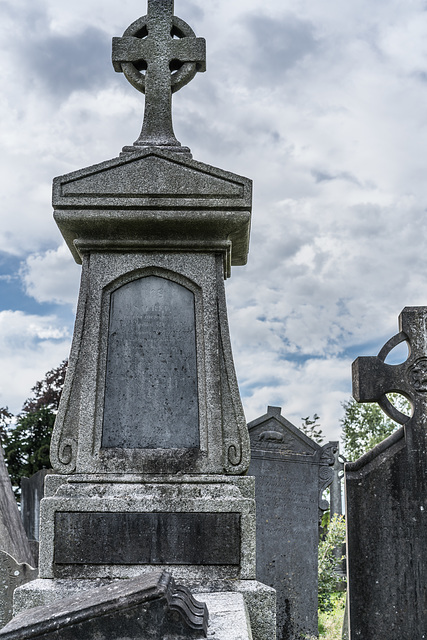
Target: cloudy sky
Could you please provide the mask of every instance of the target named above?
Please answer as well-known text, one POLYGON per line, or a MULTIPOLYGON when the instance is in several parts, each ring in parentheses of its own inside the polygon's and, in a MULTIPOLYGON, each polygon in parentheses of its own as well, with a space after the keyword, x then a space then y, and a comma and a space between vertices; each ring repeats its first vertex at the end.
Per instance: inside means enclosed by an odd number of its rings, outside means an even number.
MULTIPOLYGON (((174 125, 178 140, 190 147, 196 159, 251 178, 254 182, 253 224, 248 265, 235 268, 226 288, 236 367, 248 421, 264 413, 268 404, 283 407, 282 413, 299 426, 301 417, 318 413, 327 438, 339 437, 342 402, 351 396, 351 361, 359 355, 373 355, 397 329, 397 317, 404 306, 427 304, 427 179, 427 5, 425 0, 268 0, 175 0, 175 12, 207 40, 207 71, 174 96, 174 125)), ((146 0, 0 0, 1 67, 0 123, 0 403, 17 412, 36 381, 69 354, 80 273, 52 220, 51 178, 114 157, 140 133, 144 99, 111 67, 111 39, 146 11, 146 0)))

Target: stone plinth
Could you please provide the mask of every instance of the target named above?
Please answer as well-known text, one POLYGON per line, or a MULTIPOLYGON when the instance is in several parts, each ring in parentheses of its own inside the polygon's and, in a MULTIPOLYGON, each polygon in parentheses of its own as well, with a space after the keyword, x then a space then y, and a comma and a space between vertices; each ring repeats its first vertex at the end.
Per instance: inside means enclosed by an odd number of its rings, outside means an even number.
POLYGON ((178 579, 193 584, 198 580, 206 582, 222 579, 255 579, 255 507, 253 479, 248 477, 216 476, 179 477, 161 476, 117 476, 49 475, 46 482, 46 493, 42 504, 40 560, 40 578, 117 578, 132 577, 151 570, 155 565, 167 569, 178 579))

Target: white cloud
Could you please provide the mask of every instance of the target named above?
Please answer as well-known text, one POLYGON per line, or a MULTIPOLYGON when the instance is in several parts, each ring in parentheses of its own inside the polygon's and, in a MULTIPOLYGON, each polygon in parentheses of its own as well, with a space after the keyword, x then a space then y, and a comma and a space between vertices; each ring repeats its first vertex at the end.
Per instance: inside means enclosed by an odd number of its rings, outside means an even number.
POLYGON ((31 389, 38 380, 42 379, 46 371, 58 365, 68 355, 70 344, 70 336, 68 328, 61 326, 57 318, 53 316, 44 317, 26 314, 19 311, 6 310, 0 312, 0 361, 2 365, 0 369, 0 406, 8 406, 13 413, 17 413, 22 407, 23 401, 30 395, 31 389))
POLYGON ((81 267, 76 264, 64 242, 57 250, 49 250, 40 254, 29 254, 21 270, 21 277, 24 283, 27 293, 39 302, 53 302, 61 304, 70 304, 75 308, 77 301, 80 271, 81 267))
MULTIPOLYGON (((178 138, 192 149, 194 158, 254 179, 254 203, 251 248, 247 267, 235 268, 227 287, 230 320, 236 363, 249 420, 264 412, 267 404, 282 404, 284 414, 299 417, 319 412, 326 435, 335 434, 342 399, 350 393, 350 360, 362 350, 374 351, 397 330, 397 316, 404 306, 426 304, 427 238, 427 192, 425 162, 427 131, 425 124, 427 46, 425 36, 427 15, 422 0, 404 3, 398 0, 284 1, 237 0, 203 3, 198 0, 176 0, 175 9, 207 41, 208 69, 174 97, 174 123, 178 138)), ((0 36, 3 59, 0 103, 2 170, 0 174, 0 251, 18 256, 25 262, 21 275, 28 294, 40 302, 74 303, 79 272, 70 256, 51 217, 50 188, 52 177, 113 157, 139 135, 144 101, 110 65, 106 41, 120 34, 145 9, 132 0, 105 4, 104 0, 75 1, 72 5, 54 0, 15 0, 1 3, 0 36), (61 52, 61 59, 49 65, 46 56, 61 52), (21 66, 24 46, 29 65, 21 66)))

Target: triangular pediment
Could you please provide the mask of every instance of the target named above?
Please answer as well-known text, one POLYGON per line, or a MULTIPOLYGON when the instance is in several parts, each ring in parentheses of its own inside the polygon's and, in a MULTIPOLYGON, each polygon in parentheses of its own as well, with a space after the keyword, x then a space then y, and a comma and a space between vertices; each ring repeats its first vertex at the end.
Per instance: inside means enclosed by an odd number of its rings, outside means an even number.
POLYGON ((131 198, 142 199, 152 198, 159 199, 201 199, 212 200, 247 199, 249 180, 236 175, 170 152, 154 151, 139 152, 115 159, 57 178, 54 199, 58 205, 65 199, 106 198, 127 199, 131 198))
POLYGON ((252 449, 271 450, 277 452, 290 453, 302 455, 315 455, 320 448, 319 445, 309 438, 300 430, 282 416, 267 414, 256 420, 248 424, 251 446, 252 449))

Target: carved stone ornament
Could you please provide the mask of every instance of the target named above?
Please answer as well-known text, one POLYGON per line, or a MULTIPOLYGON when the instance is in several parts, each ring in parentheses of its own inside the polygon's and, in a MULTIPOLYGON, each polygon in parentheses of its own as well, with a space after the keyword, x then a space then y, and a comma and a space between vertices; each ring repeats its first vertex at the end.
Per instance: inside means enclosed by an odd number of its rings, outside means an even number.
POLYGON ((173 131, 171 108, 172 108, 171 96, 193 79, 196 73, 206 69, 206 47, 204 38, 197 38, 187 23, 173 15, 174 9, 174 0, 148 0, 148 13, 130 25, 121 38, 114 38, 112 59, 115 71, 123 73, 132 86, 146 95, 143 126, 140 136, 135 142, 133 147, 124 147, 123 152, 134 151, 137 147, 154 146, 170 147, 176 151, 190 152, 188 148, 182 148, 173 131))

